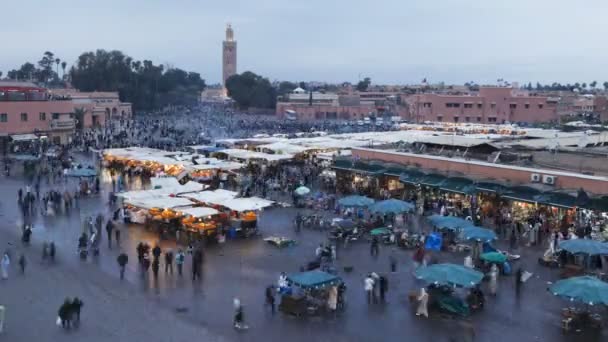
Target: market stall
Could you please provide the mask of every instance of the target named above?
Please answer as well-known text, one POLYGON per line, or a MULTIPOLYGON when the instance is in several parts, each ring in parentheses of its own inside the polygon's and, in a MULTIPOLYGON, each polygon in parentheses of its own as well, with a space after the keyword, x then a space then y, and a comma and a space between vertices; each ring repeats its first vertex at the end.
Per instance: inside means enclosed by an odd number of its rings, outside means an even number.
POLYGON ((282 289, 281 301, 278 309, 285 313, 299 317, 316 316, 326 312, 335 311, 338 307, 342 307, 341 303, 344 289, 342 280, 339 276, 316 270, 289 275, 287 279, 289 286, 287 289, 282 289))
MULTIPOLYGON (((440 312, 456 316, 469 316, 472 308, 482 308, 484 302, 483 295, 477 286, 483 280, 483 274, 479 272, 463 266, 454 264, 435 264, 425 267, 420 267, 414 273, 416 278, 425 281, 428 285, 429 307, 440 312), (457 288, 464 288, 473 289, 466 296, 456 291, 457 288)), ((414 294, 410 294, 410 298, 417 296, 414 294)))
POLYGON ((591 307, 598 305, 608 305, 608 283, 602 281, 595 277, 583 276, 558 281, 548 289, 553 295, 561 297, 567 300, 581 302, 587 306, 584 308, 566 308, 562 310, 562 328, 564 332, 578 331, 582 331, 586 332, 592 330, 596 332, 601 330, 604 324, 600 315, 591 311, 591 307))

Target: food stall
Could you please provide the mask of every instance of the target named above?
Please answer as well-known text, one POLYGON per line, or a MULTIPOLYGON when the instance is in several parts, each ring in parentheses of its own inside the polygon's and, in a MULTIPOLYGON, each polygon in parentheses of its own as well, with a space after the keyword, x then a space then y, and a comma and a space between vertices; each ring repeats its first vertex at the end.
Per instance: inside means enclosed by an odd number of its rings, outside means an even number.
POLYGON ((230 210, 230 221, 231 233, 234 234, 239 233, 239 234, 247 237, 255 233, 257 230, 258 212, 267 207, 273 206, 275 202, 257 197, 250 197, 246 198, 234 198, 222 201, 216 205, 226 208, 230 210))
POLYGON ((290 286, 286 289, 281 289, 282 293, 279 309, 284 313, 299 317, 314 316, 320 315, 323 311, 331 311, 329 303, 331 302, 330 297, 335 296, 336 307, 343 307, 339 304, 342 302, 344 288, 342 279, 339 276, 316 270, 293 274, 287 277, 287 281, 290 286))
POLYGON ((218 233, 218 223, 214 220, 220 212, 212 208, 204 207, 194 207, 192 208, 182 208, 178 210, 182 216, 181 223, 183 228, 186 232, 189 240, 195 239, 197 237, 204 237, 206 238, 217 237, 218 233))

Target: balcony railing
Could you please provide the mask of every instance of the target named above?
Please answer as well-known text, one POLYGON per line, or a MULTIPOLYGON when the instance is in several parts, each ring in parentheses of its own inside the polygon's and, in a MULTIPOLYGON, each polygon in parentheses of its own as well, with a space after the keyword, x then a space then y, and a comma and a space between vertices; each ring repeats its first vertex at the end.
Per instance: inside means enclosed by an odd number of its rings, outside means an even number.
POLYGON ((55 119, 57 120, 51 120, 50 125, 51 129, 54 130, 68 130, 75 129, 75 119, 63 119, 59 120, 55 119))

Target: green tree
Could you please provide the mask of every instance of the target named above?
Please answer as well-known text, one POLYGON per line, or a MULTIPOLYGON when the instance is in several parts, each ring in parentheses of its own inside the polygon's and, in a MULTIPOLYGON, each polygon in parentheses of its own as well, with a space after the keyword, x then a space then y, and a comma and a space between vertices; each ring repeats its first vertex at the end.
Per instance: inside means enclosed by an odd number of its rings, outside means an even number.
POLYGON ((590 82, 589 86, 592 88, 596 88, 597 84, 597 81, 593 80, 595 81, 590 82))
POLYGON ((234 75, 227 79, 226 86, 229 95, 241 108, 245 109, 250 107, 261 108, 275 108, 276 104, 276 91, 268 79, 249 71, 247 71, 241 74, 234 75))
POLYGON ((279 83, 277 91, 277 95, 280 96, 284 96, 290 93, 299 86, 295 83, 287 81, 284 81, 279 83))
POLYGON ((135 61, 120 51, 98 50, 94 52, 86 52, 80 55, 76 63, 70 70, 70 77, 73 85, 83 91, 117 91, 122 101, 131 102, 136 110, 150 110, 168 105, 191 105, 197 102, 201 92, 206 86, 205 82, 198 73, 190 72, 175 68, 166 68, 162 65, 155 65, 151 60, 135 61))
POLYGON ((65 79, 65 73, 67 65, 67 62, 63 61, 62 63, 61 61, 62 73, 62 79, 65 79))
POLYGON ((371 79, 368 77, 367 77, 363 80, 358 82, 357 86, 356 87, 357 90, 362 92, 367 90, 371 83, 371 79))
POLYGON ((603 82, 603 86, 605 90, 608 90, 608 81, 604 81, 606 82, 603 82))

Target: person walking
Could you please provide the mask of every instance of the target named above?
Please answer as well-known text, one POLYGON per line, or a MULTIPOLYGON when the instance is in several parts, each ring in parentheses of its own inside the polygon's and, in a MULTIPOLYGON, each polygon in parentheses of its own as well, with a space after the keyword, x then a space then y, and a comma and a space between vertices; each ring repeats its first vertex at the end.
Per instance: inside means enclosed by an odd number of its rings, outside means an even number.
POLYGON ((107 234, 108 244, 108 248, 111 249, 112 247, 112 234, 114 227, 113 221, 111 219, 106 223, 106 227, 105 227, 107 234))
POLYGON ((367 299, 368 304, 372 304, 374 296, 373 292, 374 290, 374 280, 371 275, 372 274, 368 274, 366 278, 364 280, 364 289, 366 293, 367 299))
POLYGON ((370 251, 370 255, 375 257, 376 256, 378 255, 379 251, 379 242, 377 237, 374 237, 371 242, 370 251))
POLYGON ((494 263, 491 268, 489 285, 490 293, 492 296, 496 296, 498 287, 497 279, 498 275, 498 271, 497 267, 494 263))
POLYGON ((67 297, 64 302, 60 307, 58 311, 58 316, 61 326, 65 329, 70 329, 71 323, 71 300, 67 297))
POLYGON ((275 302, 274 287, 271 285, 269 285, 266 289, 265 293, 266 301, 266 305, 270 306, 271 312, 274 316, 275 310, 275 302))
POLYGON ((515 275, 515 285, 516 295, 519 296, 521 289, 522 284, 523 286, 522 276, 523 278, 523 272, 521 267, 519 267, 516 272, 515 275))
POLYGON ((158 258, 154 258, 154 260, 152 262, 152 269, 155 280, 158 276, 159 269, 160 263, 158 258))
POLYGON ((185 256, 184 252, 180 249, 177 253, 175 259, 178 271, 178 275, 181 276, 182 276, 183 266, 185 260, 185 256))
POLYGON ((124 278, 125 269, 128 262, 128 257, 125 253, 121 253, 117 258, 117 261, 119 265, 120 269, 120 279, 123 280, 124 278))
POLYGON ((165 254, 165 273, 169 273, 173 274, 173 252, 170 250, 168 250, 165 254))
POLYGON ((116 245, 119 247, 120 247, 120 244, 121 232, 120 228, 114 228, 115 236, 116 245))
POLYGON ((157 243, 154 248, 152 249, 152 253, 155 261, 159 259, 162 252, 161 249, 157 243))
POLYGON ((382 302, 385 302, 385 294, 388 290, 388 279, 383 275, 382 274, 379 278, 379 284, 380 298, 382 302))
POLYGON ((81 309, 84 304, 78 297, 75 297, 72 302, 70 306, 70 310, 75 316, 74 323, 75 327, 80 325, 80 317, 81 309))
POLYGON ((417 311, 416 312, 416 316, 421 316, 421 315, 427 318, 428 318, 428 299, 429 297, 425 289, 426 288, 421 288, 419 296, 417 297, 418 303, 417 311))
POLYGON ((27 262, 24 254, 21 254, 18 261, 21 270, 21 274, 23 275, 25 274, 25 270, 27 262))
POLYGON ((10 264, 10 258, 8 254, 8 252, 5 252, 2 258, 0 266, 1 271, 1 275, 2 279, 8 279, 8 272, 10 264))

